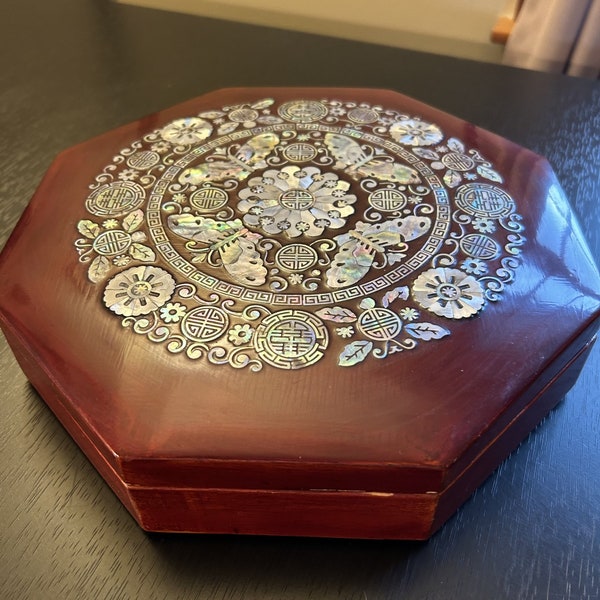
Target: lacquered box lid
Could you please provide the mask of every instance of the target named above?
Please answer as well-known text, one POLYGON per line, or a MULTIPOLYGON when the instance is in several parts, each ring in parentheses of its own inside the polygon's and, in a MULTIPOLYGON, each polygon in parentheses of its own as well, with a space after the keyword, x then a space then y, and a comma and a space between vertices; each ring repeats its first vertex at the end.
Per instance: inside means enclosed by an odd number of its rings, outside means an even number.
POLYGON ((538 419, 514 436, 493 461, 493 446, 579 358, 597 328, 600 280, 573 214, 547 162, 528 150, 400 94, 377 89, 224 89, 148 117, 66 151, 52 165, 2 255, 0 305, 4 329, 26 373, 93 461, 104 465, 108 482, 126 495, 133 489, 257 490, 442 496, 486 455, 486 475, 538 419))

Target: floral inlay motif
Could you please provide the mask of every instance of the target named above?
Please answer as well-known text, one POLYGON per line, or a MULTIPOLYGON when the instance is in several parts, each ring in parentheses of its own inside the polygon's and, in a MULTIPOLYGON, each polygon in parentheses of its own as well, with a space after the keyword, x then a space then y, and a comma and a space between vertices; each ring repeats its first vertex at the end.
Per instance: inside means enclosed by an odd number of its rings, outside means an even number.
POLYGON ((394 123, 390 128, 390 134, 393 139, 400 143, 406 144, 410 146, 428 146, 437 144, 444 138, 441 130, 437 125, 414 119, 407 119, 402 121, 394 123))
POLYGON ((162 320, 166 323, 178 323, 185 314, 187 310, 185 306, 178 302, 172 303, 170 302, 160 308, 160 316, 162 320))
POLYGON ((119 315, 126 316, 132 316, 145 315, 162 307, 172 296, 175 286, 175 281, 171 275, 163 269, 151 266, 141 266, 131 268, 118 274, 108 282, 104 292, 104 302, 107 308, 119 315))
POLYGON ((326 228, 339 229, 345 225, 347 217, 354 212, 353 205, 357 197, 349 193, 350 183, 342 180, 333 172, 321 173, 320 169, 313 167, 302 168, 295 166, 287 166, 280 170, 267 170, 263 176, 250 179, 246 188, 240 191, 239 196, 238 210, 245 214, 243 218, 244 224, 260 228, 266 233, 275 235, 284 232, 288 237, 293 238, 303 235, 310 237, 320 236, 326 228))
POLYGON ((211 134, 212 126, 206 120, 194 117, 177 119, 163 129, 160 136, 166 141, 176 145, 188 145, 197 143, 206 139, 211 134))
POLYGON ((93 182, 83 204, 75 246, 90 283, 99 286, 99 302, 132 332, 176 355, 254 372, 264 368, 301 369, 331 359, 341 367, 352 367, 443 342, 458 322, 484 318, 515 278, 525 237, 516 199, 504 187, 504 175, 485 156, 426 118, 405 114, 401 109, 348 100, 303 98, 282 101, 275 98, 248 98, 242 101, 178 118, 144 135, 117 153, 93 182))
POLYGON ((252 338, 254 331, 248 323, 240 325, 241 324, 236 325, 229 331, 228 336, 230 342, 236 346, 239 346, 249 342, 252 338))
MULTIPOLYGON (((346 345, 338 357, 338 365, 345 367, 353 366, 363 361, 370 355, 377 358, 384 358, 391 354, 413 349, 419 340, 424 342, 441 339, 451 333, 444 327, 430 322, 414 322, 419 316, 419 311, 406 306, 398 310, 391 306, 399 300, 409 300, 409 289, 405 286, 401 286, 389 291, 383 298, 379 307, 372 297, 363 298, 358 305, 358 314, 352 309, 337 307, 316 311, 323 320, 357 324, 357 338, 346 345)), ((352 338, 355 334, 354 326, 336 327, 336 333, 343 338, 352 338)))
POLYGON ((75 245, 80 255, 80 262, 90 262, 88 268, 88 277, 92 282, 96 283, 102 280, 116 267, 122 267, 127 265, 134 259, 146 263, 153 262, 156 258, 154 251, 148 246, 142 243, 147 241, 147 236, 143 231, 139 231, 144 219, 142 210, 137 210, 132 212, 120 222, 115 219, 106 219, 101 225, 92 220, 87 219, 81 220, 78 224, 78 231, 85 237, 78 240, 75 245))
POLYGON ((419 276, 413 284, 413 295, 419 305, 439 316, 454 319, 459 319, 472 316, 482 309, 485 301, 483 288, 479 282, 473 277, 460 270, 445 268, 430 269, 419 276))

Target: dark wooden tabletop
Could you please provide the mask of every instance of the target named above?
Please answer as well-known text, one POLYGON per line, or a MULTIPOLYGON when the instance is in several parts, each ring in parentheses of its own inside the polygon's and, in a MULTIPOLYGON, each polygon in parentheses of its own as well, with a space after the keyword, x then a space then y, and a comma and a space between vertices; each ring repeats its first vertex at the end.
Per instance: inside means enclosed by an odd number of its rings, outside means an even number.
MULTIPOLYGON (((564 401, 432 539, 423 543, 217 536, 145 534, 137 525, 30 386, 3 340, 0 353, 0 598, 192 598, 233 600, 242 598, 371 600, 378 599, 600 599, 600 345, 593 352, 577 384, 564 401)), ((547 156, 579 216, 596 260, 600 260, 600 84, 592 82, 341 40, 115 5, 104 0, 4 0, 0 11, 0 241, 2 247, 47 167, 60 150, 117 126, 211 90, 232 86, 333 86, 390 88, 439 107, 547 156)))

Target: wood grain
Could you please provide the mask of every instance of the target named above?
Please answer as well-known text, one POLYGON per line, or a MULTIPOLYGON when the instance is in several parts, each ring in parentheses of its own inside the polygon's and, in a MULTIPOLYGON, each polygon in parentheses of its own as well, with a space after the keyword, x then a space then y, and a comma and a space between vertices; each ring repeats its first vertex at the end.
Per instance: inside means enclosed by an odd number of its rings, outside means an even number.
MULTIPOLYGON (((278 599, 507 598, 591 599, 600 597, 600 496, 600 348, 596 347, 576 386, 564 401, 429 543, 374 542, 208 536, 147 535, 141 531, 28 384, 5 345, 0 352, 0 457, 3 472, 0 487, 1 550, 0 591, 8 598, 271 598, 278 599)), ((600 154, 600 87, 595 83, 317 37, 123 7, 104 2, 60 0, 51 4, 11 0, 2 6, 0 45, 0 146, 0 236, 3 243, 54 156, 64 148, 152 112, 210 90, 231 85, 338 85, 391 88, 415 97, 500 134, 548 157, 580 218, 597 261, 600 257, 600 154)))

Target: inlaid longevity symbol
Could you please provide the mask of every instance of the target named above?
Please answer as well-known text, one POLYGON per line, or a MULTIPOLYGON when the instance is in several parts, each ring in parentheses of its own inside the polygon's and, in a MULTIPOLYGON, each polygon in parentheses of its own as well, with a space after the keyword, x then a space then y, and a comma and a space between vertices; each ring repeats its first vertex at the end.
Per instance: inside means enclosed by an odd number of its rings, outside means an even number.
POLYGON ((86 207, 93 215, 104 217, 110 217, 121 216, 136 209, 143 203, 145 195, 144 189, 137 183, 129 181, 118 181, 98 187, 89 197, 86 202, 86 207))
POLYGON ((255 337, 255 347, 261 358, 271 365, 287 369, 298 368, 312 364, 320 359, 328 343, 328 336, 327 331, 320 319, 309 313, 297 310, 285 310, 270 315, 263 320, 255 337))
POLYGON ((198 307, 187 313, 182 322, 181 328, 189 338, 199 342, 208 342, 216 339, 223 335, 227 328, 229 323, 227 315, 223 310, 215 307, 198 307))

